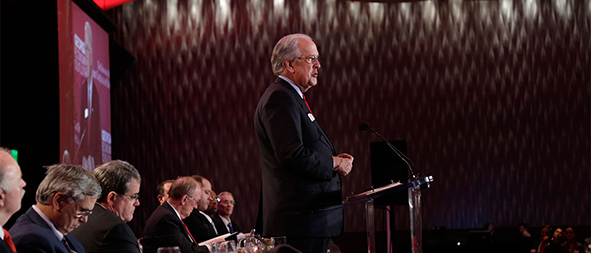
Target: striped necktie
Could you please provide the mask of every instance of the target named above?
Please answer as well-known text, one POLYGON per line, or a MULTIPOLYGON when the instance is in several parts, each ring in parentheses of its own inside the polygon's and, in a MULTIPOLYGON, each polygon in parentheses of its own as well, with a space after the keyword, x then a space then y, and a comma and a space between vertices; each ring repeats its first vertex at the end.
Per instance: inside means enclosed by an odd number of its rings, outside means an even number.
POLYGON ((65 236, 64 236, 62 240, 62 242, 65 246, 67 248, 68 252, 72 253, 76 253, 77 252, 70 247, 70 243, 68 241, 65 236))

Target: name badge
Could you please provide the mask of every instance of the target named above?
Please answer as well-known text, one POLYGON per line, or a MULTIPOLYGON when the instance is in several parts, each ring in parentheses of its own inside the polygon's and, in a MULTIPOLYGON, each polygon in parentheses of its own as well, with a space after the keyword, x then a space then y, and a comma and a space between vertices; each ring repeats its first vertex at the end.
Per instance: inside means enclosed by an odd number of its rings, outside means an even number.
POLYGON ((313 117, 312 113, 308 113, 307 115, 311 121, 312 122, 316 121, 315 120, 314 115, 313 117))

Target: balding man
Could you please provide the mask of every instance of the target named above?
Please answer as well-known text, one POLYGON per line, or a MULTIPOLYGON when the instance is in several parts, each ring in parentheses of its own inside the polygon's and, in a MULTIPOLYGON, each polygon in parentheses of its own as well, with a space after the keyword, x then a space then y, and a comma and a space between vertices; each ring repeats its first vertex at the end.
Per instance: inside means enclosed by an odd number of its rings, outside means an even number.
POLYGON ((198 204, 202 196, 202 190, 200 184, 194 179, 190 177, 180 177, 173 182, 170 188, 168 200, 156 208, 146 223, 141 242, 144 253, 150 253, 157 252, 158 247, 169 247, 178 246, 183 253, 188 252, 210 252, 206 247, 199 247, 191 234, 186 227, 182 220, 190 215, 193 210, 198 208, 198 204))
POLYGON ((207 179, 201 176, 197 175, 193 175, 192 178, 199 182, 202 190, 202 194, 199 201, 198 205, 197 210, 193 211, 190 216, 184 219, 184 221, 191 233, 198 242, 202 242, 213 238, 219 235, 216 229, 212 219, 210 216, 204 213, 208 208, 210 200, 212 200, 211 194, 212 187, 211 182, 207 179))
POLYGON ((24 195, 24 188, 26 184, 22 177, 22 173, 20 167, 13 157, 8 149, 4 148, 0 148, 0 252, 16 252, 15 246, 9 233, 3 227, 10 217, 21 208, 21 202, 24 195))

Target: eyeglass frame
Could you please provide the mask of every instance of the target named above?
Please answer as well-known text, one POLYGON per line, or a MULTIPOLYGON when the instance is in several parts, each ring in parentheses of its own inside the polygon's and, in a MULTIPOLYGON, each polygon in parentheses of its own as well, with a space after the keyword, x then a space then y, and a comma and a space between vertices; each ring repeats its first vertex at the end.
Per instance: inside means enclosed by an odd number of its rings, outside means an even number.
POLYGON ((85 218, 91 215, 93 211, 91 210, 80 210, 81 206, 75 201, 74 200, 74 204, 76 208, 75 218, 76 217, 78 219, 85 218), (83 213, 80 213, 81 212, 83 213))
POLYGON ((226 200, 222 200, 224 201, 219 201, 219 203, 224 204, 232 204, 234 207, 236 204, 236 202, 234 201, 226 200))
POLYGON ((140 197, 139 193, 138 193, 131 195, 116 193, 120 196, 124 196, 127 197, 134 202, 139 200, 140 197))
POLYGON ((310 64, 314 64, 319 63, 320 65, 319 55, 317 56, 311 55, 313 56, 303 57, 299 57, 296 59, 302 59, 306 62, 310 64))

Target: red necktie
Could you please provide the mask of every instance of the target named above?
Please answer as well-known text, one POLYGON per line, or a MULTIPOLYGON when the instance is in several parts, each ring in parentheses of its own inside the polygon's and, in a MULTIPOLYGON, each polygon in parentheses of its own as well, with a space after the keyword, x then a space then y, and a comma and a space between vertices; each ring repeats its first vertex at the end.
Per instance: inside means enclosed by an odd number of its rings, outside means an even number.
POLYGON ((190 238, 192 239, 193 243, 197 244, 197 243, 191 234, 188 228, 185 223, 181 220, 182 223, 186 229, 188 234, 189 234, 190 238))
POLYGON ((16 248, 12 239, 10 235, 7 230, 3 228, 4 234, 4 240, 6 244, 10 247, 13 252, 16 252, 16 248))
POLYGON ((304 100, 309 110, 312 115, 313 116, 314 116, 312 111, 311 110, 305 97, 306 96, 302 94, 304 100))

